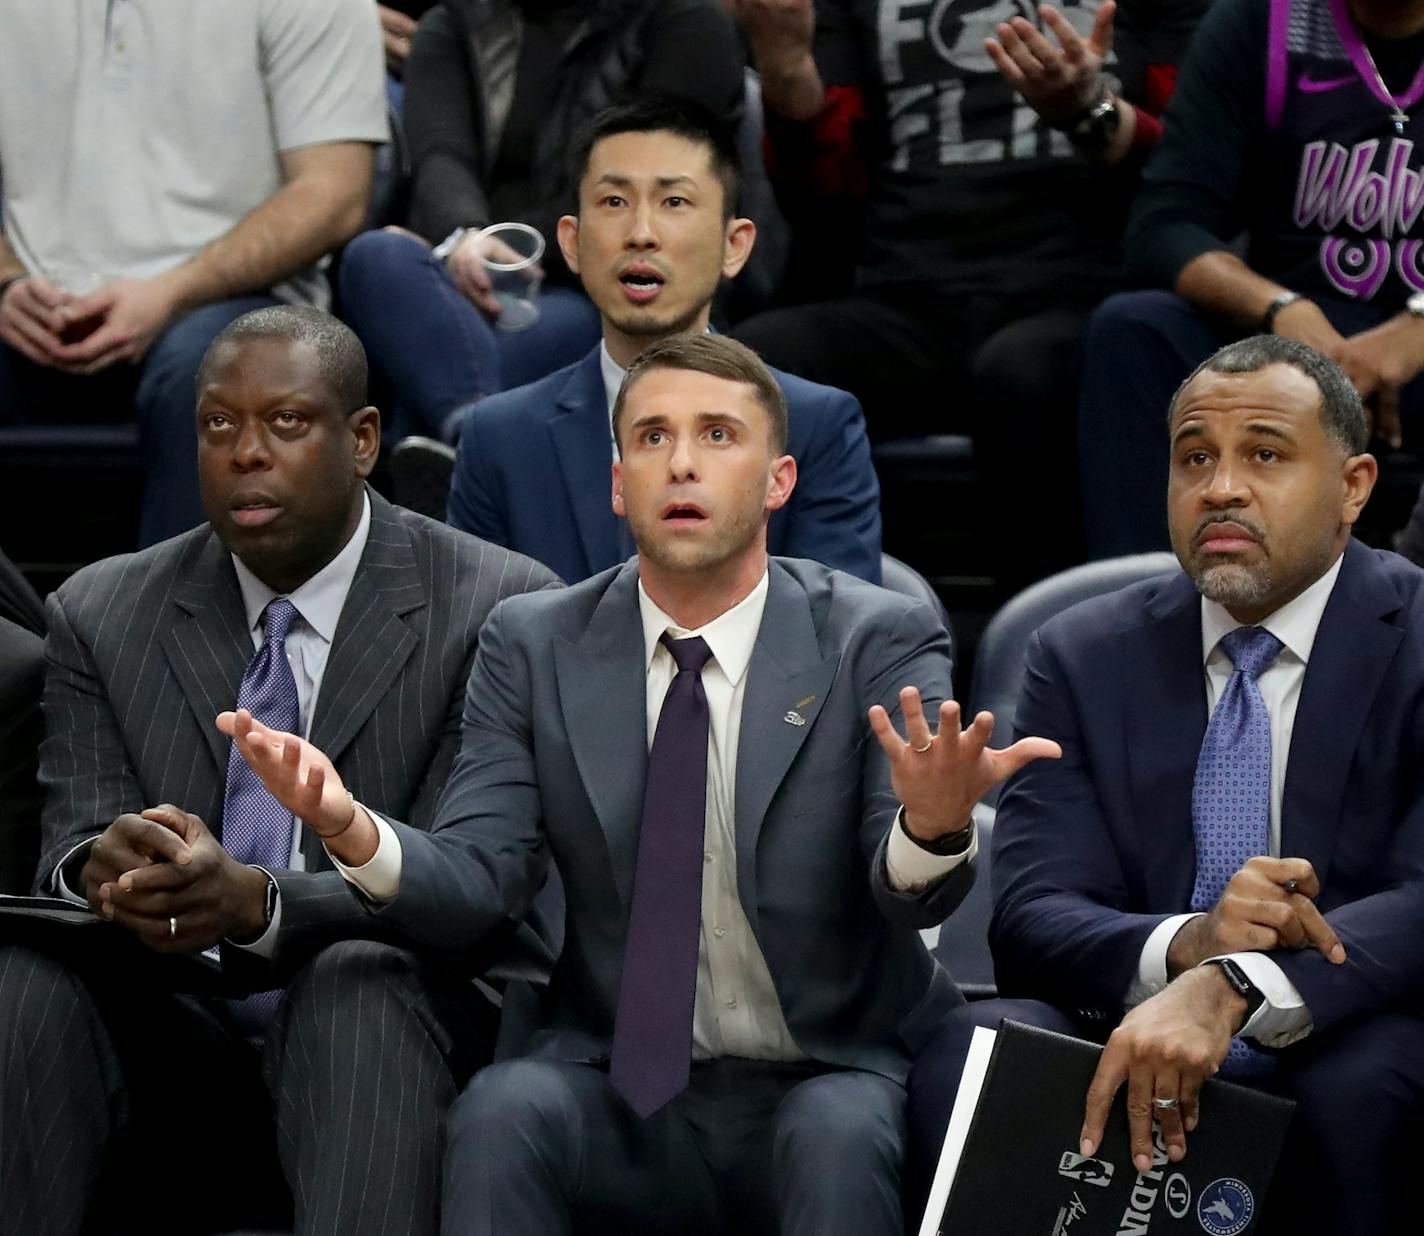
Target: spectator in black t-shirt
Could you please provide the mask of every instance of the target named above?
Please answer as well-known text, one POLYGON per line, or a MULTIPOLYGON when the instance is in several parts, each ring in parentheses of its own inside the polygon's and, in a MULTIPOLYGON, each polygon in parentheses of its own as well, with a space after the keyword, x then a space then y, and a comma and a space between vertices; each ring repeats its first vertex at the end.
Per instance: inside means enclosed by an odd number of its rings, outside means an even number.
POLYGON ((600 338, 599 314, 564 267, 553 242, 555 226, 571 200, 563 161, 576 126, 619 96, 657 90, 692 99, 727 120, 736 119, 743 95, 743 58, 734 27, 718 0, 447 0, 422 18, 405 71, 405 117, 413 167, 409 231, 369 232, 347 246, 339 276, 343 315, 361 337, 377 376, 390 384, 397 431, 437 434, 452 411, 492 392, 527 383, 582 357, 600 338), (497 330, 499 309, 478 258, 475 232, 493 222, 521 221, 537 228, 546 240, 540 319, 524 331, 497 330))
POLYGON ((1229 340, 1256 332, 1286 333, 1328 355, 1345 369, 1374 415, 1374 434, 1391 447, 1410 437, 1424 411, 1424 229, 1418 218, 1424 155, 1414 126, 1423 123, 1424 0, 1353 0, 1349 7, 1326 0, 1217 0, 1185 59, 1159 146, 1143 174, 1126 241, 1127 255, 1139 273, 1165 289, 1114 296, 1095 313, 1085 340, 1081 424, 1084 495, 1090 553, 1099 557, 1167 547, 1161 499, 1169 468, 1164 410, 1178 384, 1207 356, 1229 340))
MULTIPOLYGON (((731 0, 763 80, 772 174, 797 233, 815 263, 814 302, 776 310, 741 323, 733 333, 782 369, 854 392, 863 402, 872 438, 949 431, 969 432, 995 502, 1005 576, 1019 581, 1075 558, 1078 539, 1062 512, 1075 510, 1073 391, 1079 335, 1090 311, 1119 282, 1116 255, 1135 170, 1102 168, 1076 150, 1065 129, 1087 146, 1103 136, 1083 128, 1090 106, 1046 125, 1001 77, 985 43, 1007 20, 1031 11, 1017 0, 966 0, 953 6, 850 0, 731 0), (826 266, 854 267, 853 279, 836 286, 822 276, 826 266)), ((1168 5, 1128 4, 1114 69, 1144 107, 1149 66, 1145 29, 1184 25, 1204 0, 1180 0, 1168 5)), ((1065 4, 1063 15, 1081 37, 1093 29, 1097 0, 1065 4)))

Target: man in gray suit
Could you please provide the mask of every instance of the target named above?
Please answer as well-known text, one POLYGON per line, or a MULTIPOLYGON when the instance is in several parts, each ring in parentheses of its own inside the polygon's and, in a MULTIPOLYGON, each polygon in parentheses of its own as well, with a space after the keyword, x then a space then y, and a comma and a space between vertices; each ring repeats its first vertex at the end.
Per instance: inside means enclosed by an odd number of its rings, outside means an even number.
POLYGON ((680 1233, 777 1230, 797 1236, 899 1236, 904 1077, 915 1048, 962 997, 924 949, 914 929, 941 920, 972 883, 973 803, 1007 772, 1057 748, 1034 738, 991 752, 987 713, 961 733, 944 629, 928 607, 803 560, 768 558, 765 522, 796 484, 783 396, 770 373, 744 346, 723 337, 679 336, 652 345, 631 366, 613 410, 622 459, 613 466, 612 503, 634 533, 639 557, 561 592, 512 599, 490 616, 466 699, 463 747, 431 833, 353 806, 318 746, 254 723, 243 711, 221 721, 274 793, 318 833, 381 921, 430 946, 471 948, 528 906, 552 857, 567 893, 567 936, 527 1058, 481 1071, 453 1110, 445 1183, 446 1230, 480 1236, 555 1236, 592 1223, 680 1233))
POLYGON ((552 959, 548 941, 509 920, 477 948, 422 960, 389 945, 390 928, 359 908, 321 847, 259 786, 214 720, 239 702, 289 721, 330 752, 353 795, 420 828, 429 827, 458 746, 461 702, 483 618, 500 599, 553 582, 542 566, 389 505, 365 486, 379 447, 379 413, 365 403, 365 356, 347 328, 315 310, 280 307, 246 315, 217 338, 200 372, 197 413, 201 487, 210 525, 138 553, 81 570, 49 600, 41 887, 85 902, 120 926, 69 933, 86 944, 116 932, 132 942, 130 965, 97 967, 80 953, 11 947, 0 953, 0 1230, 29 1233, 77 1233, 87 1214, 114 1230, 197 1232, 282 1217, 291 1207, 276 1158, 291 1185, 299 1232, 434 1232, 445 1108, 473 1069, 489 1058, 497 1012, 468 976, 540 978, 552 959), (228 985, 256 995, 233 1001, 184 994, 160 954, 201 954, 215 954, 228 985))

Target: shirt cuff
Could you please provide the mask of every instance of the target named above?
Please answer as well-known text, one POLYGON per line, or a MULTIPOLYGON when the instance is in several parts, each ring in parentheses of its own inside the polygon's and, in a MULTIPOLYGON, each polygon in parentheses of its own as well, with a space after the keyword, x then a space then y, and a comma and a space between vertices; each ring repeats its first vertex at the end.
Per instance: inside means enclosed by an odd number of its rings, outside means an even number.
POLYGON ((1152 931, 1144 945, 1140 956, 1138 970, 1125 998, 1125 1007, 1132 1008, 1164 989, 1168 985, 1167 956, 1172 941, 1184 924, 1200 915, 1193 913, 1174 915, 1164 920, 1152 931))
POLYGON ((96 838, 89 838, 73 847, 61 860, 54 870, 50 882, 55 893, 64 899, 88 907, 87 897, 77 893, 68 886, 64 878, 65 869, 79 852, 93 845, 96 838))
POLYGON ((1240 1036, 1253 1038, 1264 1047, 1283 1048, 1307 1036, 1313 1028, 1313 1019, 1300 993, 1275 961, 1266 954, 1258 952, 1242 952, 1225 955, 1237 964, 1264 997, 1264 1001, 1238 1032, 1240 1036))
POLYGON ((272 883, 275 889, 273 914, 270 923, 259 937, 252 941, 244 943, 227 939, 223 941, 229 946, 257 956, 270 961, 275 954, 277 937, 280 926, 282 911, 280 889, 270 871, 258 865, 257 869, 262 871, 272 883))
POLYGON ((342 863, 327 850, 335 867, 346 880, 374 901, 387 902, 394 900, 398 893, 402 866, 402 851, 398 837, 387 821, 379 814, 360 804, 375 824, 378 835, 378 845, 372 858, 359 867, 350 867, 342 863))
POLYGON ((971 818, 971 839, 964 853, 946 856, 935 855, 918 846, 904 833, 899 824, 902 807, 891 824, 886 851, 886 868, 890 886, 898 892, 918 893, 963 864, 970 862, 977 855, 978 845, 977 827, 971 818))

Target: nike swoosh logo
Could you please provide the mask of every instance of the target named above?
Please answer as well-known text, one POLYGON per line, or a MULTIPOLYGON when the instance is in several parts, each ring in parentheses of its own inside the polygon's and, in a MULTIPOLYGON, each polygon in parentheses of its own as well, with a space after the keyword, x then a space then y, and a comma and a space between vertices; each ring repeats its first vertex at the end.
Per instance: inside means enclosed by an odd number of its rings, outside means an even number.
POLYGON ((1297 88, 1304 93, 1324 93, 1355 82, 1357 78, 1353 74, 1334 79, 1318 80, 1309 76, 1308 72, 1303 71, 1297 79, 1297 88))

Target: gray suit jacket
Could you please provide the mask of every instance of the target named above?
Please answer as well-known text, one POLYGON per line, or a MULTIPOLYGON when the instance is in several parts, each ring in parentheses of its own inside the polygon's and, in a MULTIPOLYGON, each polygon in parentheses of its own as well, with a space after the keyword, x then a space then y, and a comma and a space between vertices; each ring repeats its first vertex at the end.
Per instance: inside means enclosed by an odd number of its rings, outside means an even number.
MULTIPOLYGON (((921 897, 896 894, 885 881, 883 847, 896 810, 886 762, 867 725, 867 709, 878 701, 897 714, 899 688, 917 683, 933 709, 951 686, 948 640, 939 620, 925 606, 807 561, 773 558, 766 609, 749 669, 742 712, 736 786, 737 877, 740 900, 770 969, 787 1023, 801 1049, 815 1059, 903 1078, 912 1051, 961 997, 927 953, 915 928, 941 920, 962 898, 974 878, 966 865, 921 897), (793 709, 807 722, 798 726, 785 720, 793 709)), ((397 825, 404 853, 398 898, 375 912, 421 943, 469 947, 529 906, 551 856, 562 878, 567 904, 567 932, 532 1051, 573 1061, 607 1058, 635 866, 647 752, 644 653, 634 562, 561 591, 515 598, 496 609, 482 637, 466 703, 464 743, 432 833, 397 825)))
MULTIPOLYGON (((213 725, 218 712, 233 707, 253 647, 231 557, 207 525, 138 553, 102 561, 72 576, 48 601, 46 732, 39 764, 45 796, 40 884, 49 883, 57 865, 76 844, 96 836, 119 815, 168 801, 200 816, 219 837, 230 742, 213 725)), ((310 739, 331 757, 347 786, 364 802, 422 828, 429 826, 459 744, 461 704, 481 625, 492 608, 505 597, 555 582, 555 576, 535 562, 391 505, 372 492, 370 536, 339 620, 310 728, 310 739)), ((225 948, 224 966, 252 983, 282 981, 318 948, 337 939, 372 935, 373 927, 311 833, 303 834, 306 873, 276 873, 283 910, 272 970, 243 951, 225 948)), ((507 963, 491 974, 539 978, 553 953, 537 931, 502 922, 484 948, 464 960, 481 970, 497 952, 507 963)))

